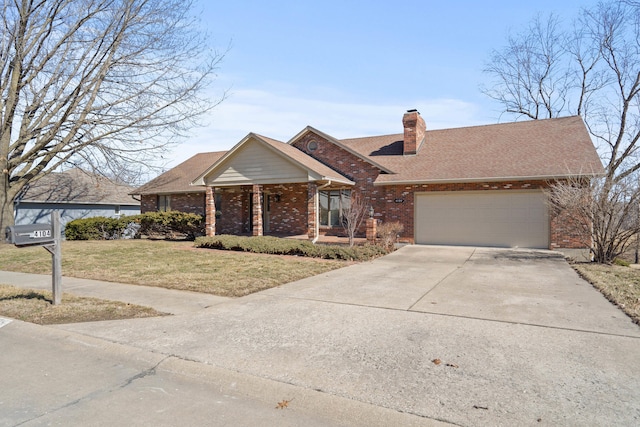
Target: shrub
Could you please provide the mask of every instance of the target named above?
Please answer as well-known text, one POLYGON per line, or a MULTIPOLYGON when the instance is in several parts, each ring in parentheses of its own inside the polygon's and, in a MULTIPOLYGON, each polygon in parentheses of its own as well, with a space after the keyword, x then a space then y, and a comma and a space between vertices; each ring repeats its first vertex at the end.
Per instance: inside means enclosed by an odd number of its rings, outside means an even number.
POLYGON ((154 238, 162 238, 167 239, 184 238, 193 240, 197 236, 204 235, 204 220, 201 215, 172 211, 170 212, 153 212, 132 216, 118 218, 96 217, 75 220, 68 223, 65 228, 65 237, 69 240, 106 240, 124 238, 138 238, 142 235, 154 238))
POLYGON ((68 240, 108 240, 121 238, 126 229, 135 217, 107 218, 109 217, 90 217, 92 218, 76 219, 66 224, 65 229, 65 238, 68 240))
POLYGON ((193 239, 204 234, 204 218, 200 215, 175 211, 167 212, 150 212, 136 216, 135 221, 140 224, 140 228, 137 233, 140 235, 145 235, 149 237, 171 239, 180 238, 193 239))
POLYGON ((377 233, 380 239, 380 243, 385 250, 389 251, 393 250, 397 241, 399 234, 403 232, 404 228, 402 224, 398 222, 390 222, 388 223, 383 223, 377 227, 377 233))
POLYGON ((382 247, 371 245, 348 247, 333 245, 314 244, 308 241, 278 238, 269 236, 248 237, 229 235, 220 235, 212 237, 198 237, 195 241, 195 247, 225 250, 284 255, 291 255, 341 260, 367 260, 384 255, 387 253, 382 247))
POLYGON ((616 265, 625 267, 629 267, 631 263, 625 260, 619 258, 615 258, 613 264, 616 265))

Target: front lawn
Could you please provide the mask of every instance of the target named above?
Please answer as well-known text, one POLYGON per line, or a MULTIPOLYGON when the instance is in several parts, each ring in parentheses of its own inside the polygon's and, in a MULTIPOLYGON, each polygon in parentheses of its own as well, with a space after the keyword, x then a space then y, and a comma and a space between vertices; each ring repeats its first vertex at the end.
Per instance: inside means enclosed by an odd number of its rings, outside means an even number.
POLYGON ((607 265, 592 263, 579 263, 572 265, 585 279, 591 283, 598 289, 613 303, 617 305, 634 320, 635 323, 640 324, 640 270, 632 268, 615 265, 607 265))
MULTIPOLYGON (((110 241, 66 241, 62 243, 62 271, 65 276, 192 291, 230 297, 242 296, 346 266, 348 262, 289 256, 278 256, 194 248, 193 242, 178 242, 139 240, 114 240, 110 241)), ((51 255, 42 247, 19 248, 6 244, 0 244, 0 270, 45 274, 51 274, 51 255)))
POLYGON ((52 298, 51 291, 24 289, 0 284, 0 315, 28 322, 44 325, 109 320, 118 320, 136 318, 161 316, 166 315, 151 308, 122 302, 85 297, 79 297, 67 294, 62 294, 62 303, 58 305, 52 305, 52 298))

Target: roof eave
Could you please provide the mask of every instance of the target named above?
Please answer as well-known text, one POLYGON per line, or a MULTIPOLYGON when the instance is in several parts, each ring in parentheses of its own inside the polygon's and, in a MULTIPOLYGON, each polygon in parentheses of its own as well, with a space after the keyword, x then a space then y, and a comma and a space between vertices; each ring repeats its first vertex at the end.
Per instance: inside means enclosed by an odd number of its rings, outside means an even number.
POLYGON ((489 182, 516 181, 542 181, 568 179, 579 177, 587 177, 594 178, 604 176, 604 173, 582 173, 578 174, 566 174, 550 175, 528 176, 515 176, 493 177, 464 178, 448 179, 449 178, 441 179, 407 180, 382 181, 384 182, 375 181, 373 186, 398 185, 410 185, 433 184, 466 183, 489 182))
POLYGON ((166 191, 168 190, 158 191, 149 191, 134 193, 128 193, 134 195, 138 195, 142 196, 149 195, 163 195, 178 194, 201 193, 205 193, 204 185, 197 185, 189 184, 194 186, 193 188, 181 190, 172 190, 166 191))
MULTIPOLYGON (((46 204, 63 204, 86 205, 103 205, 134 206, 140 206, 140 203, 133 203, 130 201, 124 201, 120 202, 116 201, 102 201, 98 202, 82 201, 62 201, 40 200, 30 200, 22 199, 19 204, 29 203, 46 204)), ((135 202, 135 200, 132 201, 135 202)))
POLYGON ((322 177, 319 181, 320 181, 343 184, 351 186, 355 186, 356 184, 355 182, 347 179, 343 179, 332 177, 322 177))

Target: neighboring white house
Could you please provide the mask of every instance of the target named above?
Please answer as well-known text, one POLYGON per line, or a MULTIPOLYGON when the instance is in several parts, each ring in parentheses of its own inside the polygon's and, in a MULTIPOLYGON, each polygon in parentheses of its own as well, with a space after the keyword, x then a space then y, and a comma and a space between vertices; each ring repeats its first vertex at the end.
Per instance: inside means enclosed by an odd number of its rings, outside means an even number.
POLYGON ((125 215, 135 215, 140 213, 140 201, 135 199, 129 193, 135 188, 127 185, 116 183, 104 177, 93 174, 78 168, 74 168, 63 172, 53 172, 35 182, 26 188, 14 202, 15 224, 50 223, 50 215, 53 210, 59 210, 63 229, 66 223, 75 219, 100 216, 109 217, 119 217, 125 215))

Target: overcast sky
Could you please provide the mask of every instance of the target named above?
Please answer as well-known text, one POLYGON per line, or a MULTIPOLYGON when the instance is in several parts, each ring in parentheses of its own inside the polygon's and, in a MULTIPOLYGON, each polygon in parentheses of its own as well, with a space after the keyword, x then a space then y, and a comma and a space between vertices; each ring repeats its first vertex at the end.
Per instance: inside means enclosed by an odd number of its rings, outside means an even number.
POLYGON ((231 47, 221 65, 212 92, 217 95, 228 89, 228 97, 206 119, 208 126, 194 132, 194 136, 179 146, 170 157, 168 166, 172 167, 199 152, 229 150, 251 131, 286 142, 308 124, 339 139, 402 132, 401 117, 407 109, 418 108, 430 129, 466 126, 511 121, 514 117, 500 117, 497 104, 481 93, 480 87, 488 82, 482 71, 492 51, 505 45, 509 32, 517 32, 537 14, 555 12, 569 22, 583 6, 590 6, 594 1, 544 0, 532 2, 500 1, 332 1, 255 1, 239 0, 219 2, 199 0, 196 10, 215 47, 221 50, 231 47))

